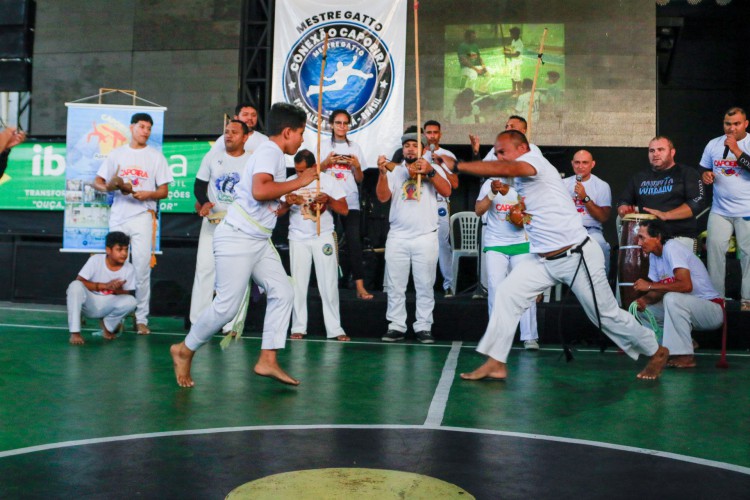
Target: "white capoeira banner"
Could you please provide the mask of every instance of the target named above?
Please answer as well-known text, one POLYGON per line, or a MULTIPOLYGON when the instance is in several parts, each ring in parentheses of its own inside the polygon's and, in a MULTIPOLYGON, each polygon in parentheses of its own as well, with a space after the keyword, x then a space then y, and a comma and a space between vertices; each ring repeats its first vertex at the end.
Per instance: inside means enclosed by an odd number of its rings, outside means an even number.
POLYGON ((317 116, 321 67, 325 33, 329 35, 322 95, 323 134, 321 140, 330 140, 330 127, 327 121, 331 111, 344 108, 353 116, 348 138, 362 146, 365 157, 361 162, 364 167, 376 167, 377 155, 384 154, 389 157, 400 145, 403 126, 404 78, 406 31, 406 0, 353 0, 342 4, 342 8, 335 8, 330 1, 302 0, 278 0, 276 4, 274 36, 272 101, 293 103, 304 109, 308 116, 303 147, 317 153, 317 116))

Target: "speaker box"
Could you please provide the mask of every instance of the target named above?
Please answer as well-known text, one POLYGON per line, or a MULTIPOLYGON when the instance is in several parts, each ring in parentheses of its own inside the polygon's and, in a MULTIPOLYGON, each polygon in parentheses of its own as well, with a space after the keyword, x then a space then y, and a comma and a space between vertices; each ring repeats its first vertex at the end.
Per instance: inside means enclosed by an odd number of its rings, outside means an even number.
POLYGON ((0 91, 9 92, 25 92, 31 90, 31 79, 32 71, 30 62, 23 60, 0 60, 0 91))
POLYGON ((29 30, 23 26, 0 26, 0 59, 7 58, 31 58, 33 54, 33 31, 29 30))

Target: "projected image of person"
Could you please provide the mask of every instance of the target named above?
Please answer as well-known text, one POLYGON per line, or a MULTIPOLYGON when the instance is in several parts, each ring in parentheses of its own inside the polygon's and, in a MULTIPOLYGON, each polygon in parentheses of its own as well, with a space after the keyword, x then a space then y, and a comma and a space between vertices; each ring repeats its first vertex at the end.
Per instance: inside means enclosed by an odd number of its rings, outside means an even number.
POLYGON ((529 114, 529 108, 532 101, 532 94, 533 80, 527 78, 523 80, 522 87, 523 92, 518 97, 515 105, 514 114, 528 118, 531 115, 532 122, 537 122, 539 118, 541 95, 539 92, 535 92, 533 98, 533 106, 529 114))
POLYGON ((467 30, 464 34, 464 41, 458 47, 457 53, 461 70, 462 79, 461 80, 461 88, 469 87, 473 88, 474 84, 478 77, 487 75, 487 70, 480 53, 478 44, 476 42, 476 32, 473 30, 467 30))
POLYGON ((521 35, 521 30, 517 27, 510 28, 511 42, 509 47, 504 47, 505 56, 509 59, 509 71, 512 82, 512 88, 514 95, 519 95, 522 91, 521 69, 522 63, 522 55, 524 48, 524 44, 520 37, 521 35))

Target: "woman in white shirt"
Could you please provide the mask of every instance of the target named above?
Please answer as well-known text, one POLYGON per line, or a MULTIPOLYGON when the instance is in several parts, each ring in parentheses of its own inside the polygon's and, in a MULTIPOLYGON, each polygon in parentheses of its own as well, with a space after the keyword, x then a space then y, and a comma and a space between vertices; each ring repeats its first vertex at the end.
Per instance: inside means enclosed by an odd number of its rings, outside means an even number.
POLYGON ((362 261, 362 250, 360 234, 360 205, 358 184, 363 180, 364 158, 362 150, 358 144, 348 139, 347 135, 351 122, 351 116, 349 112, 343 109, 337 109, 332 112, 329 119, 332 131, 331 140, 321 143, 320 156, 323 160, 320 168, 338 182, 345 192, 349 212, 348 216, 340 216, 344 225, 352 278, 356 284, 357 298, 370 301, 373 297, 364 287, 364 271, 362 261))

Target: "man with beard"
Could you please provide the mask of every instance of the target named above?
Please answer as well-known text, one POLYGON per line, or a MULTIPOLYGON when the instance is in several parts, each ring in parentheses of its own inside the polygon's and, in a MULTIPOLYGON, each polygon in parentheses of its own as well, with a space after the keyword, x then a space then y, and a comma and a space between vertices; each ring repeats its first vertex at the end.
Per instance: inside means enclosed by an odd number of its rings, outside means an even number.
MULTIPOLYGON (((432 315, 435 300, 433 288, 435 281, 438 256, 438 227, 437 196, 450 197, 451 187, 441 168, 437 170, 427 161, 420 157, 416 133, 402 135, 404 161, 390 173, 384 162, 380 162, 376 194, 381 204, 391 200, 389 220, 390 228, 386 243, 385 260, 385 285, 388 297, 387 316, 389 323, 388 331, 381 339, 387 342, 403 341, 407 330, 406 319, 405 293, 411 267, 416 291, 416 320, 413 326, 416 338, 423 343, 433 343, 434 339, 431 333, 432 315), (421 190, 417 177, 422 174, 421 190)), ((425 136, 421 136, 422 146, 426 146, 425 136)))

